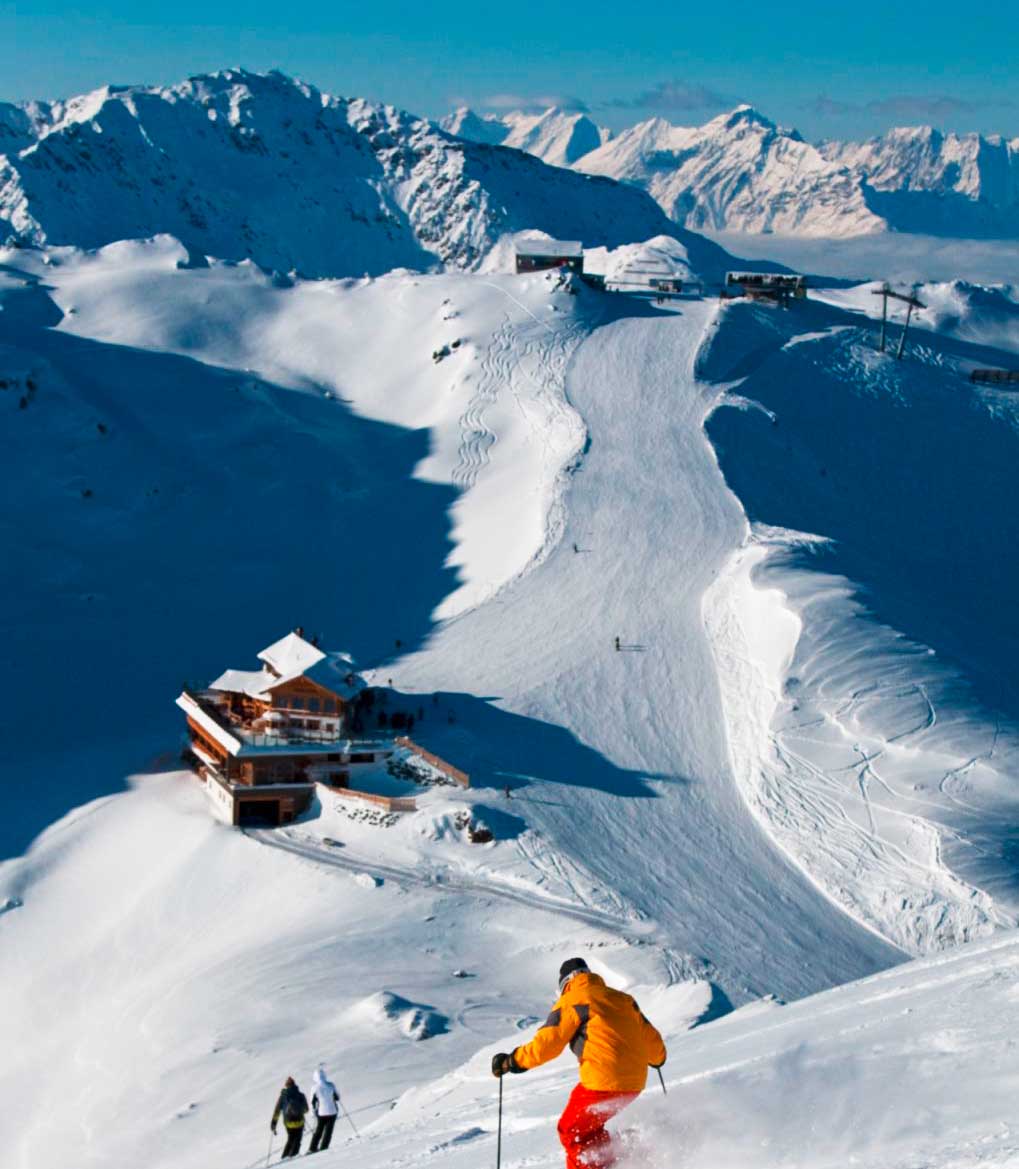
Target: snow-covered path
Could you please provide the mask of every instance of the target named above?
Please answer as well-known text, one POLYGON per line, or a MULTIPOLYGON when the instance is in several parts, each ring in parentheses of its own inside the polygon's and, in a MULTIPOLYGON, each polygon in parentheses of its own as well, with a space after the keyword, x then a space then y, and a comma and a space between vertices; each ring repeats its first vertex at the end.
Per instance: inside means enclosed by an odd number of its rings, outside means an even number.
POLYGON ((773 992, 793 997, 884 967, 902 958, 900 952, 841 913, 779 855, 748 813, 732 780, 715 668, 702 620, 702 597, 723 563, 747 533, 743 512, 723 481, 701 426, 716 392, 697 384, 693 369, 704 335, 714 324, 715 308, 707 303, 689 303, 681 313, 616 321, 598 330, 580 347, 568 375, 569 398, 589 425, 590 447, 568 495, 565 536, 544 563, 488 604, 441 628, 428 649, 395 665, 391 672, 399 688, 428 690, 455 676, 469 693, 498 697, 502 708, 563 727, 618 770, 620 791, 591 790, 582 773, 571 776, 568 799, 528 805, 542 827, 610 888, 620 891, 687 953, 687 970, 709 976, 734 997, 773 992), (633 798, 635 785, 652 798, 633 798))
POLYGON ((256 829, 245 833, 266 846, 301 857, 318 865, 395 881, 402 885, 413 885, 440 892, 463 893, 498 899, 531 909, 546 910, 560 919, 564 918, 592 927, 632 938, 649 935, 650 927, 643 921, 612 915, 600 910, 535 891, 526 891, 495 880, 485 880, 455 872, 430 869, 425 863, 405 864, 383 863, 345 849, 340 853, 311 839, 300 839, 294 830, 256 829))

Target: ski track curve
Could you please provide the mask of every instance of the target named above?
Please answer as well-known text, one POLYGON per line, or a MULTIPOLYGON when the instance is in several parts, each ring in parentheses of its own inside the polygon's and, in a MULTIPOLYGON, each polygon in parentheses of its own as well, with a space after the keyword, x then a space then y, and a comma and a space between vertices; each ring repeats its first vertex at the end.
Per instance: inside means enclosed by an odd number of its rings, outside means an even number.
POLYGON ((497 434, 485 423, 484 410, 497 401, 501 386, 509 384, 512 374, 513 344, 513 329, 508 317, 493 335, 481 361, 481 374, 476 388, 459 420, 460 440, 458 451, 458 463, 451 473, 452 483, 462 490, 468 490, 475 482, 490 458, 491 447, 498 441, 497 434))

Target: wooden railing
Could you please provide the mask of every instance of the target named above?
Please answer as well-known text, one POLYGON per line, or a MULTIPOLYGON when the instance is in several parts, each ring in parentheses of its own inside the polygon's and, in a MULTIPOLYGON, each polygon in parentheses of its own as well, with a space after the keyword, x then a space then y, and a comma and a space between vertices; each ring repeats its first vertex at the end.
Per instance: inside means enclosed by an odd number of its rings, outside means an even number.
POLYGON ((468 774, 457 768, 440 757, 422 747, 407 736, 400 736, 395 739, 396 745, 409 751, 423 759, 457 785, 466 788, 470 787, 470 778, 468 774))
POLYGON ((345 787, 337 787, 325 784, 319 785, 331 794, 343 798, 368 802, 392 812, 413 812, 417 810, 416 800, 412 797, 389 797, 345 787))

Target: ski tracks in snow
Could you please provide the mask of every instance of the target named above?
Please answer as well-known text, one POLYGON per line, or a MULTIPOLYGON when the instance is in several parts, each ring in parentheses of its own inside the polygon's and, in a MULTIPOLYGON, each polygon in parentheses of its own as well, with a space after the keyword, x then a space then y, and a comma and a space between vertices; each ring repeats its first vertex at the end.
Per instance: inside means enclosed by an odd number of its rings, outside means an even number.
POLYGON ((848 582, 813 581, 808 570, 768 567, 769 546, 795 536, 761 529, 733 559, 705 598, 705 616, 720 676, 734 769, 740 792, 763 829, 817 888, 854 919, 911 955, 979 938, 1015 922, 989 894, 954 871, 944 843, 969 856, 987 851, 964 834, 980 813, 951 788, 966 790, 961 776, 993 757, 998 732, 989 748, 946 767, 957 747, 952 737, 944 738, 932 686, 945 688, 926 655, 906 652, 892 631, 864 624, 849 601, 848 582), (785 629, 783 654, 775 653, 775 631, 785 629), (918 668, 927 671, 919 680, 910 676, 918 668))
POLYGON ((481 374, 477 387, 459 421, 460 433, 459 460, 451 475, 454 485, 464 491, 473 486, 482 470, 489 463, 491 447, 498 441, 497 435, 485 422, 485 410, 496 402, 501 387, 510 383, 513 369, 513 330, 508 316, 494 335, 481 361, 481 374))
POLYGON ((541 893, 534 889, 516 888, 511 885, 475 877, 469 874, 420 866, 381 863, 359 857, 346 851, 341 856, 327 846, 296 838, 285 830, 249 829, 245 834, 263 845, 285 851, 322 866, 431 889, 440 892, 460 893, 497 898, 530 909, 548 912, 619 936, 645 938, 653 932, 653 926, 637 918, 615 914, 541 893))
POLYGON ((487 415, 502 393, 510 393, 521 416, 538 437, 549 458, 558 457, 550 448, 547 436, 551 417, 552 429, 569 410, 564 397, 565 375, 569 357, 585 331, 575 321, 564 321, 554 329, 529 313, 530 321, 515 325, 507 315, 484 352, 477 386, 459 420, 460 436, 457 465, 451 472, 452 483, 462 490, 470 490, 490 461, 492 448, 499 442, 499 435, 489 424, 487 415), (533 400, 542 407, 536 413, 528 403, 533 400))

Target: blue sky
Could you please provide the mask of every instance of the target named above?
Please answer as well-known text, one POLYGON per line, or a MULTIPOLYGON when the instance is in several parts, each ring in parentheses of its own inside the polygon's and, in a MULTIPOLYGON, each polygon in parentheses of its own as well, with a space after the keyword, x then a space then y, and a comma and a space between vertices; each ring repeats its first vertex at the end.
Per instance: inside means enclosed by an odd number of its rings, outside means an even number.
POLYGON ((63 97, 109 82, 163 84, 196 73, 239 64, 252 69, 280 68, 332 92, 384 100, 425 115, 440 116, 456 103, 491 109, 556 99, 583 104, 600 122, 617 127, 655 115, 692 125, 744 100, 809 137, 870 134, 896 124, 930 123, 950 129, 1019 134, 1019 2, 927 0, 923 5, 859 4, 780 0, 639 4, 524 0, 497 4, 455 0, 367 3, 250 0, 230 5, 186 0, 101 0, 87 8, 74 0, 0 0, 0 43, 8 47, 0 77, 0 98, 63 97))

